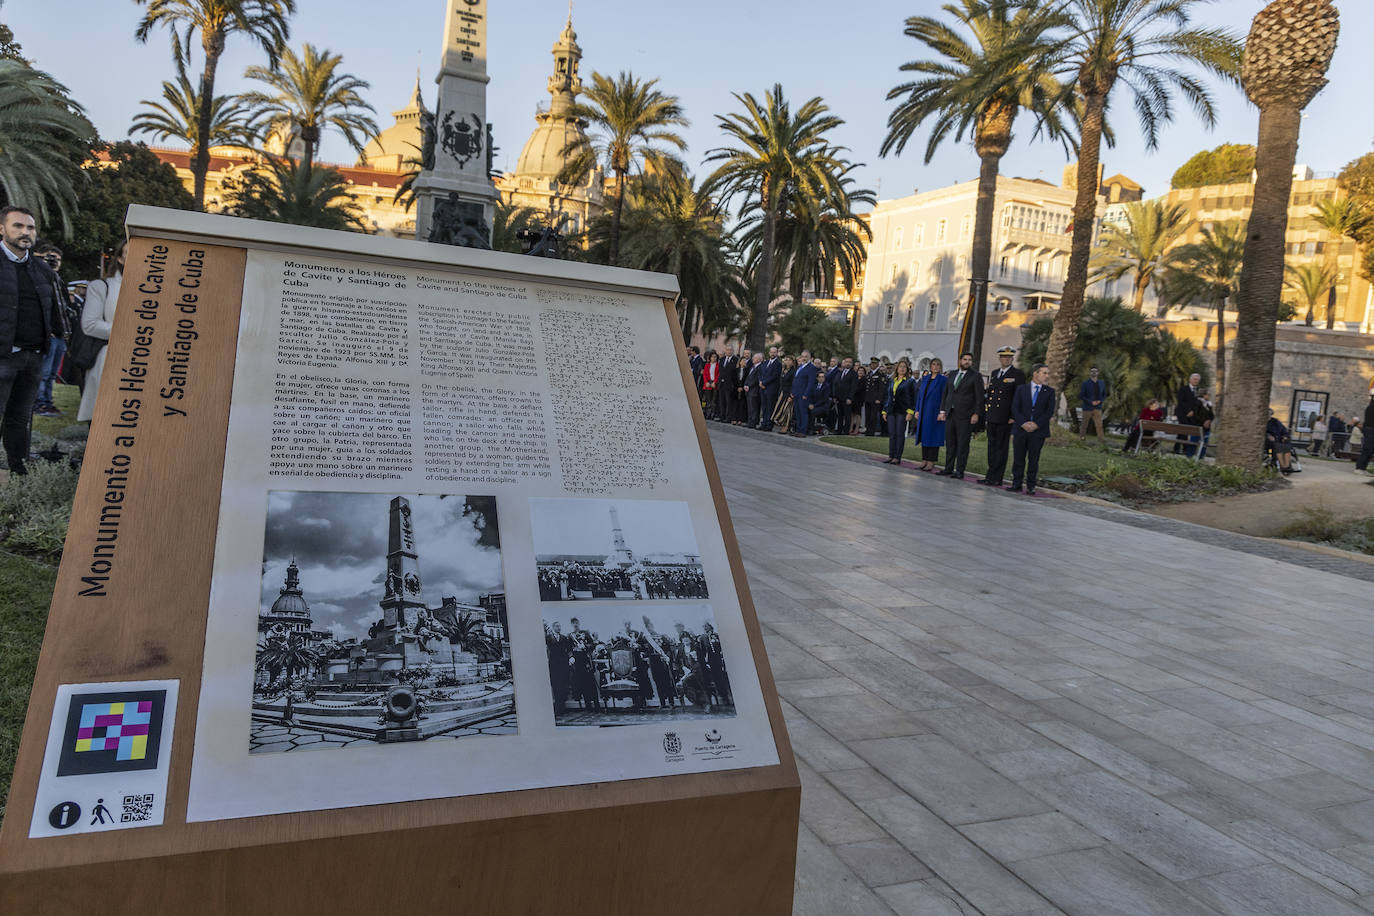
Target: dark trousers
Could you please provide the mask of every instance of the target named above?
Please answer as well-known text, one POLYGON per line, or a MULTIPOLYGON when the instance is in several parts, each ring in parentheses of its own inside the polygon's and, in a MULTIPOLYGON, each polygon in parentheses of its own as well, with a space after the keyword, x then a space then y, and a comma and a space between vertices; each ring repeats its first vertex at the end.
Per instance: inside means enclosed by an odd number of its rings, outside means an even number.
POLYGON ((840 435, 849 435, 852 422, 852 403, 846 403, 842 400, 836 400, 836 407, 837 417, 836 432, 840 435))
POLYGON ((730 420, 730 414, 732 406, 732 399, 730 396, 730 391, 723 379, 718 385, 716 392, 716 408, 715 419, 726 422, 730 420))
POLYGON ((798 434, 804 435, 808 433, 811 417, 811 399, 805 395, 800 397, 794 397, 794 417, 796 430, 798 434))
POLYGON ((1374 430, 1366 430, 1364 436, 1360 453, 1355 466, 1357 470, 1366 470, 1369 464, 1374 457, 1374 430))
POLYGON ((746 392, 747 412, 747 424, 752 428, 758 426, 760 421, 761 397, 761 393, 755 385, 746 392))
POLYGON ((904 413, 894 413, 887 418, 889 437, 889 459, 902 459, 906 439, 907 419, 904 413))
POLYGON ((1346 449, 1350 434, 1347 433, 1332 434, 1331 441, 1331 452, 1332 456, 1346 449))
POLYGON ((865 431, 868 436, 876 436, 881 434, 882 423, 881 412, 881 403, 874 401, 870 401, 865 404, 865 431))
POLYGON ((940 446, 929 446, 921 445, 921 451, 922 461, 933 464, 938 462, 939 456, 940 446))
POLYGON ((760 428, 764 430, 772 430, 772 416, 775 410, 778 396, 778 385, 763 387, 761 393, 760 422, 760 428))
POLYGON ((21 474, 27 473, 25 464, 30 448, 32 413, 41 378, 43 353, 24 350, 0 357, 0 404, 4 405, 3 419, 0 423, 0 430, 10 471, 21 474))
POLYGON ((971 418, 948 414, 946 424, 946 459, 945 470, 956 475, 963 475, 968 460, 972 431, 971 418))
POLYGON ((986 479, 996 484, 1001 484, 1004 479, 1012 430, 1012 424, 1008 422, 995 423, 989 422, 987 429, 988 443, 988 469, 986 475, 986 479))
POLYGON ((1034 489, 1037 483, 1039 458, 1046 439, 1032 435, 1018 428, 1013 434, 1013 465, 1011 487, 1016 488, 1022 487, 1023 482, 1028 489, 1034 489))

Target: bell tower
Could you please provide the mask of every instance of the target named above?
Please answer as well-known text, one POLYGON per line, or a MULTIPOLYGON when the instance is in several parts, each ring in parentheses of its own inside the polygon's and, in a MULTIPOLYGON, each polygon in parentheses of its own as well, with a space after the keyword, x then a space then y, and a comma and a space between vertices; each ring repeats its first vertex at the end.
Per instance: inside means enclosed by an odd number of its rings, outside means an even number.
POLYGON ((553 47, 554 70, 548 82, 548 88, 552 98, 549 114, 552 118, 566 119, 571 118, 576 97, 581 93, 582 85, 579 72, 582 50, 576 41, 577 37, 572 25, 570 8, 567 24, 553 47))

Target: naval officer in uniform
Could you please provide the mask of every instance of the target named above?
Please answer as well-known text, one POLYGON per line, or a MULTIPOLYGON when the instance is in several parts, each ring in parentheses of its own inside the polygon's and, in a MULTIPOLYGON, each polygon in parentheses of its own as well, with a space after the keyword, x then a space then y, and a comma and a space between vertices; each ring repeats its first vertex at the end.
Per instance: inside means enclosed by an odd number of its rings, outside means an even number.
POLYGON ((1015 350, 1008 346, 998 350, 999 367, 990 374, 985 391, 985 402, 984 413, 987 431, 988 470, 985 477, 977 482, 986 485, 999 486, 1003 483, 1013 425, 1011 410, 1012 399, 1017 387, 1028 382, 1025 373, 1012 364, 1015 350))

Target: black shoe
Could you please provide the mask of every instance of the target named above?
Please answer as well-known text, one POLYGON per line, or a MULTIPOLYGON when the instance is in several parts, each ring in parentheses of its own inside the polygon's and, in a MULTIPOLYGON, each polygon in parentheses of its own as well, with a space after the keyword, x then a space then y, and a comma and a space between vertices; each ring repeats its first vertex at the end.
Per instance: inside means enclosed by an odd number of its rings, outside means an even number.
POLYGON ((952 476, 952 471, 942 469, 934 473, 938 476, 952 476))
POLYGON ((1027 496, 1032 496, 1036 494, 1036 489, 1032 487, 1028 487, 1025 492, 1027 496))
POLYGON ((1006 488, 1007 492, 1020 493, 1022 492, 1022 487, 1019 485, 1013 485, 1006 488))
POLYGON ((990 486, 995 486, 999 485, 999 482, 991 480, 985 477, 977 480, 976 482, 981 485, 990 486))
POLYGON ((952 479, 957 479, 961 480, 965 478, 965 474, 961 472, 957 472, 950 475, 952 479))

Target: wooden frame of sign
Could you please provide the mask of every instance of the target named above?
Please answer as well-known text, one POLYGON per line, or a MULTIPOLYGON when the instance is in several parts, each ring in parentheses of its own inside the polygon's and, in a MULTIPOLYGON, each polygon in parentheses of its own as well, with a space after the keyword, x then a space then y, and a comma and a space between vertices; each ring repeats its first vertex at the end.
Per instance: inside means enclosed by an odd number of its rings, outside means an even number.
MULTIPOLYGON (((215 820, 186 820, 221 491, 246 260, 250 249, 310 255, 353 256, 385 264, 453 268, 477 275, 531 279, 578 288, 650 294, 662 299, 664 327, 675 333, 675 277, 137 207, 129 215, 128 265, 140 265, 155 251, 175 265, 193 250, 202 251, 194 381, 178 404, 188 417, 142 412, 118 539, 118 571, 99 600, 81 594, 110 564, 98 563, 97 523, 108 493, 102 474, 121 451, 108 436, 90 438, 0 838, 0 912, 98 912, 233 914, 249 912, 409 912, 445 903, 465 912, 788 913, 791 909, 801 786, 700 407, 691 413, 776 752, 777 765, 601 782, 215 820), (31 826, 59 684, 179 680, 163 823, 157 827, 31 838, 31 826)), ((139 283, 123 283, 109 353, 127 353, 140 346, 139 283)), ((124 403, 107 365, 92 430, 118 424, 124 403)), ((677 346, 682 393, 696 401, 691 371, 677 346)))

